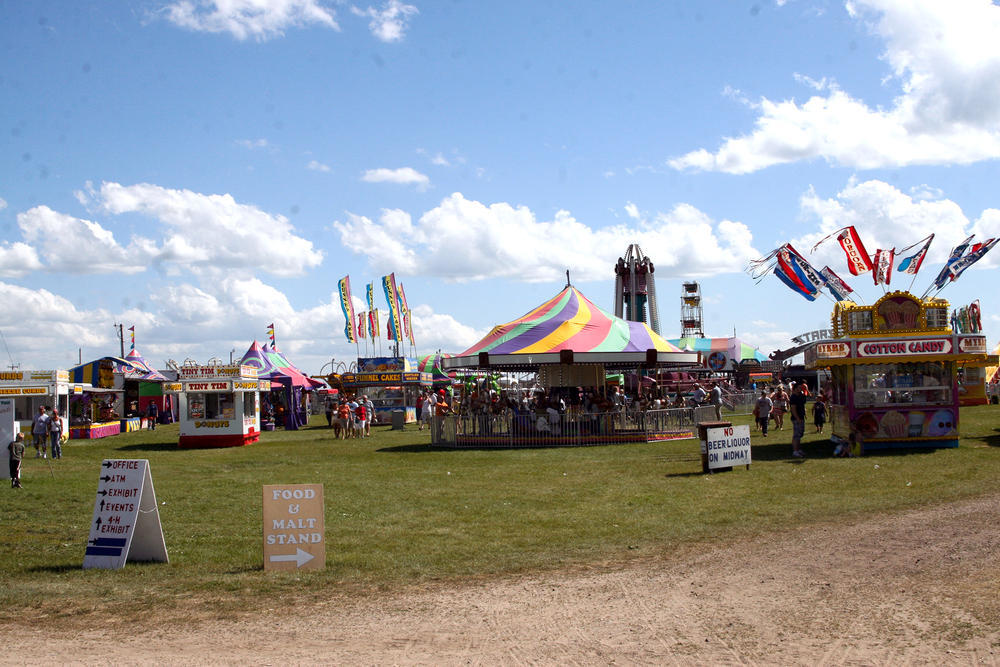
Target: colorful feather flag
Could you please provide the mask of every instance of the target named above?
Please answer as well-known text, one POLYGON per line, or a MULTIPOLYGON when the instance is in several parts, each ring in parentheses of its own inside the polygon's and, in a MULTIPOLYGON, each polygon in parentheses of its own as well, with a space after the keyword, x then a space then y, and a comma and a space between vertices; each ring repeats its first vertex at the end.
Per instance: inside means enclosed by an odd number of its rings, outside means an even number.
POLYGON ((267 334, 269 338, 271 344, 272 350, 275 346, 275 327, 273 323, 270 323, 267 328, 267 334))
POLYGON ((369 313, 375 310, 374 299, 374 282, 372 282, 367 284, 366 289, 366 297, 368 309, 369 313))
POLYGON ((383 288, 389 311, 389 315, 387 323, 387 340, 400 340, 401 325, 396 285, 394 273, 382 277, 383 288))
POLYGON ((398 287, 401 312, 403 313, 404 327, 405 332, 412 346, 415 345, 413 329, 412 328, 412 319, 411 312, 409 308, 404 289, 402 284, 400 283, 398 287))
POLYGON ((350 288, 349 276, 345 276, 338 283, 341 300, 341 304, 345 319, 345 335, 349 343, 356 343, 354 328, 355 317, 350 288))
POLYGON ((897 267, 897 273, 904 273, 914 275, 918 272, 927 253, 931 243, 935 235, 931 234, 925 239, 901 250, 900 254, 907 252, 918 245, 922 245, 920 249, 914 254, 906 257, 901 261, 897 267))
POLYGON ((828 266, 824 266, 821 273, 826 280, 826 286, 834 298, 838 301, 848 300, 849 296, 854 290, 844 281, 828 266))
POLYGON ((366 330, 367 328, 366 323, 367 317, 366 313, 362 312, 358 313, 357 320, 357 334, 358 338, 362 339, 366 338, 366 330))
POLYGON ((949 281, 949 279, 953 279, 950 269, 963 255, 974 237, 974 235, 970 236, 961 243, 953 248, 948 259, 933 282, 933 286, 939 290, 943 288, 949 281))

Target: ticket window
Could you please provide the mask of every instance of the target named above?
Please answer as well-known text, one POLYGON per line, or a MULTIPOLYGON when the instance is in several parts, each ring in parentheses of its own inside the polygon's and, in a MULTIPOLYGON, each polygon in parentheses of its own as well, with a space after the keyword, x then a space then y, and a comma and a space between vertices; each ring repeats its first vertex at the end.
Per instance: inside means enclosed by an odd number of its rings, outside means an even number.
POLYGON ((231 392, 213 393, 193 392, 188 394, 188 419, 194 420, 207 419, 232 419, 235 415, 235 403, 234 396, 231 392))
POLYGON ((256 398, 256 394, 247 392, 243 396, 243 416, 246 418, 252 419, 256 417, 257 411, 256 398))

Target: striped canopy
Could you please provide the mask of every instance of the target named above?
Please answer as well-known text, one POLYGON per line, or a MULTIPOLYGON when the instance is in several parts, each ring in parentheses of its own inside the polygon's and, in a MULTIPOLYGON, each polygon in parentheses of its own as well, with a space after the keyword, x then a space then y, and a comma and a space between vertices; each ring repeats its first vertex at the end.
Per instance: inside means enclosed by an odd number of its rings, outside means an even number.
POLYGON ((732 337, 724 338, 711 338, 686 337, 682 338, 670 339, 670 342, 682 349, 688 349, 698 352, 702 352, 706 357, 709 353, 718 351, 726 353, 730 358, 737 362, 746 359, 755 359, 759 361, 764 361, 768 358, 752 346, 743 343, 737 338, 732 337))
POLYGON ((652 348, 662 352, 680 352, 678 348, 654 332, 645 323, 628 321, 611 315, 597 306, 575 287, 568 285, 558 294, 520 318, 496 327, 484 338, 458 356, 463 357, 483 352, 494 354, 537 354, 572 350, 576 352, 644 352, 652 348))
POLYGON ((113 373, 120 373, 128 380, 136 380, 156 382, 166 382, 167 378, 147 364, 134 348, 125 358, 107 356, 69 369, 70 381, 77 383, 89 383, 96 387, 113 388, 113 373), (104 375, 110 369, 111 375, 104 375))
POLYGON ((131 379, 140 379, 146 381, 166 382, 167 378, 147 364, 141 355, 134 348, 126 355, 125 360, 132 364, 132 370, 124 369, 125 375, 131 379))
POLYGON ((310 389, 321 387, 323 383, 308 377, 291 364, 279 350, 263 347, 255 340, 242 358, 241 363, 258 369, 258 378, 267 379, 283 384, 310 389))
POLYGON ((455 375, 455 371, 447 372, 443 369, 442 360, 452 355, 438 353, 436 354, 430 354, 419 358, 417 366, 418 371, 432 374, 432 383, 450 383, 455 375))

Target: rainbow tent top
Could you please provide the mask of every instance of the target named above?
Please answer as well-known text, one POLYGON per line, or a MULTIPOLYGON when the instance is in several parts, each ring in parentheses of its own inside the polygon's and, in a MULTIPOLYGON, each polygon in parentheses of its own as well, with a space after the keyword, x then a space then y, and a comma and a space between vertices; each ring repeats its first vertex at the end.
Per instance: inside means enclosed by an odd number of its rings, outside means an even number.
POLYGON ((255 339, 242 358, 241 363, 258 369, 258 378, 268 379, 281 384, 304 388, 308 390, 324 386, 322 382, 309 378, 290 363, 279 350, 274 348, 270 349, 261 346, 255 339))
POLYGON ((594 363, 613 368, 631 368, 648 364, 654 353, 656 366, 697 364, 697 353, 684 352, 654 332, 645 323, 628 321, 611 315, 597 306, 575 287, 567 285, 560 293, 516 320, 497 326, 484 338, 464 352, 443 361, 444 369, 488 366, 513 370, 530 370, 542 365, 565 363, 572 357, 572 363, 594 363))
POLYGON ((754 359, 758 361, 764 361, 768 358, 752 346, 743 343, 736 337, 709 338, 689 337, 668 340, 679 348, 702 353, 703 362, 715 371, 732 370, 734 365, 745 359, 754 359))
POLYGON ((138 352, 134 349, 124 358, 108 356, 71 368, 69 372, 71 382, 80 383, 88 383, 96 387, 113 388, 113 374, 118 373, 122 374, 126 380, 136 380, 154 382, 166 382, 167 378, 147 364, 138 352), (106 377, 109 370, 112 377, 106 377))
POLYGON ((455 376, 454 372, 446 372, 443 368, 443 360, 452 356, 447 354, 436 353, 423 356, 419 358, 417 366, 417 371, 431 373, 433 383, 450 383, 455 376))

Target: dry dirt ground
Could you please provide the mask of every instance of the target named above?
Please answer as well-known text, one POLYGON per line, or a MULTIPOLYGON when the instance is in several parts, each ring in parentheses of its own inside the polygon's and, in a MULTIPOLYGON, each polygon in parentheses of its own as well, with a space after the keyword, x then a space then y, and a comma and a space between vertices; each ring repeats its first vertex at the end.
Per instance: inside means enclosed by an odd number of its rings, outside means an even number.
POLYGON ((50 627, 0 627, 0 661, 21 664, 75 663, 80 664, 299 664, 757 664, 862 665, 875 664, 1000 664, 1000 493, 995 495, 836 526, 814 526, 757 539, 723 543, 621 564, 458 584, 444 584, 399 592, 340 598, 287 611, 266 610, 237 620, 184 623, 173 619, 144 619, 136 629, 111 637, 99 628, 73 631, 50 627))

